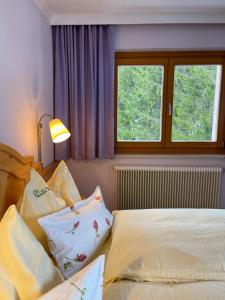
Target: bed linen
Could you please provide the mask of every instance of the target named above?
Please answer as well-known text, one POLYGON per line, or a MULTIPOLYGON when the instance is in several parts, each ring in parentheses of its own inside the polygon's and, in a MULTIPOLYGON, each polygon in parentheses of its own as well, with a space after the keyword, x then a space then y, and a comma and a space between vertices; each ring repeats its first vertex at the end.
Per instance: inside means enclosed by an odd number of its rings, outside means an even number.
POLYGON ((0 266, 0 299, 3 300, 8 300, 10 299, 19 300, 19 297, 15 288, 13 284, 2 269, 0 266))
POLYGON ((40 298, 40 300, 76 300, 74 299, 81 300, 102 300, 102 292, 103 280, 104 264, 105 258, 103 254, 87 266, 67 280, 56 287, 40 298))
POLYGON ((37 221, 38 218, 55 212, 61 209, 66 207, 66 203, 64 199, 58 197, 51 191, 46 183, 40 174, 33 169, 31 169, 30 174, 30 178, 24 190, 24 192, 20 200, 17 205, 17 208, 20 214, 32 232, 38 240, 43 246, 48 254, 50 254, 48 247, 47 237, 41 227, 37 221))
MULTIPOLYGON (((107 284, 104 285, 103 294, 103 300, 151 300, 209 300, 225 300, 225 281, 203 281, 183 283, 163 283, 141 282, 137 282, 126 280, 122 280, 124 281, 120 281, 107 284)), ((111 237, 109 237, 104 244, 101 250, 98 255, 104 254, 107 259, 111 244, 111 237)))
POLYGON ((103 295, 103 300, 225 300, 225 281, 206 281, 186 283, 177 283, 171 284, 163 283, 137 282, 127 281, 123 281, 110 283, 105 285, 103 295))
POLYGON ((76 202, 81 200, 81 198, 80 194, 71 174, 70 173, 68 168, 65 162, 62 160, 59 164, 51 177, 47 183, 48 186, 53 192, 56 196, 65 200, 67 205, 71 205, 76 202))
MULTIPOLYGON (((41 296, 45 293, 64 281, 58 269, 54 265, 49 257, 41 245, 34 236, 17 211, 15 205, 11 205, 4 215, 0 223, 0 267, 16 289, 21 300, 34 300, 41 296)), ((11 299, 16 299, 12 297, 11 299)))
POLYGON ((88 205, 76 209, 76 204, 50 215, 38 219, 38 221, 48 236, 50 250, 58 265, 65 279, 69 278, 76 272, 93 260, 94 255, 98 252, 109 235, 111 230, 112 222, 112 214, 107 209, 104 203, 100 187, 96 187, 95 191, 88 199, 84 200, 88 205))
POLYGON ((225 210, 178 209, 153 209, 151 210, 121 211, 114 212, 114 222, 112 232, 112 241, 106 265, 105 279, 106 283, 123 279, 128 279, 141 282, 145 281, 154 282, 184 282, 202 280, 225 280, 225 210))

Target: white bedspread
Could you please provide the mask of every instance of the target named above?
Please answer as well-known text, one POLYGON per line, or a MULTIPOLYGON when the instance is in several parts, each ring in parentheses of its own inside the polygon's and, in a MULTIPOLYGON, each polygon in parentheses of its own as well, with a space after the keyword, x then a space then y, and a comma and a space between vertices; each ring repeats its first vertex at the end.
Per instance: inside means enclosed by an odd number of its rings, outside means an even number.
MULTIPOLYGON (((118 211, 114 213, 114 222, 112 234, 112 242, 107 260, 105 276, 105 281, 110 282, 123 279, 128 279, 142 282, 146 281, 160 283, 185 282, 203 280, 225 280, 225 210, 177 209, 156 209, 154 210, 118 211)), ((170 293, 170 284, 167 287, 167 293, 170 293)), ((224 281, 222 285, 224 289, 224 281)))
POLYGON ((206 281, 190 283, 184 283, 166 284, 143 282, 120 281, 118 282, 114 282, 106 285, 104 289, 104 293, 103 300, 225 300, 225 281, 206 281))

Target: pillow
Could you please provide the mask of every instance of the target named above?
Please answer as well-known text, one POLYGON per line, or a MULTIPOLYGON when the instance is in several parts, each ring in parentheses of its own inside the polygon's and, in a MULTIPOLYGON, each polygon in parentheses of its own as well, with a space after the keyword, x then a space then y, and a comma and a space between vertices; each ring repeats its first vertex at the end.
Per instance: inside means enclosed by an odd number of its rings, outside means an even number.
POLYGON ((49 251, 47 241, 45 234, 40 226, 37 221, 38 218, 52 213, 57 211, 67 206, 64 200, 60 198, 57 198, 54 194, 49 188, 42 177, 33 169, 31 169, 30 174, 30 179, 26 186, 22 197, 17 206, 20 214, 35 236, 42 244, 47 252, 49 251))
POLYGON ((0 265, 7 276, 11 280, 17 291, 20 298, 24 300, 34 300, 41 296, 52 288, 63 281, 59 272, 40 244, 33 235, 18 213, 15 206, 10 206, 0 222, 0 243, 1 247, 0 252, 0 265))
POLYGON ((112 216, 105 206, 100 189, 98 186, 94 193, 89 198, 85 200, 87 205, 76 209, 76 205, 64 209, 56 213, 38 219, 39 223, 47 234, 49 241, 49 247, 51 252, 55 258, 64 278, 68 278, 78 271, 92 259, 106 239, 108 237, 112 222, 112 216))
POLYGON ((104 269, 104 262, 105 258, 103 254, 86 267, 79 272, 74 275, 69 279, 63 283, 59 285, 43 296, 38 300, 72 300, 76 299, 93 300, 102 300, 103 275, 104 269))
POLYGON ((67 205, 72 205, 73 203, 81 200, 81 196, 80 195, 76 185, 69 171, 65 162, 61 161, 56 169, 54 173, 48 182, 48 185, 50 189, 54 192, 56 196, 61 198, 65 200, 67 205))
POLYGON ((19 298, 15 288, 2 269, 0 267, 0 299, 3 300, 8 300, 10 299, 15 300, 19 300, 19 298))

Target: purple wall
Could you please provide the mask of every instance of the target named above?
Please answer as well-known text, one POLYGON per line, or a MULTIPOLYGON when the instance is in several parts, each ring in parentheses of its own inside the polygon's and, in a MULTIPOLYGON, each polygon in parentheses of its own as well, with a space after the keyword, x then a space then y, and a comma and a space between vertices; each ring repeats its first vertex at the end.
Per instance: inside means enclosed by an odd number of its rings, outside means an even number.
MULTIPOLYGON (((9 144, 23 154, 31 155, 34 154, 37 159, 37 138, 36 129, 37 121, 41 114, 46 113, 52 113, 53 108, 52 85, 52 50, 51 29, 46 18, 33 1, 29 0, 22 0, 18 1, 12 0, 1 1, 0 16, 0 142, 9 144)), ((43 160, 46 165, 53 160, 53 147, 49 137, 48 130, 45 129, 43 136, 45 150, 43 154, 43 160)))
MULTIPOLYGON (((93 193, 94 190, 97 185, 101 186, 103 193, 104 199, 108 207, 112 210, 116 209, 116 187, 114 165, 154 165, 177 166, 220 166, 225 168, 225 159, 221 156, 217 158, 208 156, 196 157, 198 156, 165 156, 167 155, 158 156, 152 155, 154 156, 119 156, 113 160, 78 161, 73 160, 69 160, 68 163, 69 168, 74 178, 79 190, 82 195, 88 196, 93 193)), ((225 177, 223 172, 223 181, 221 191, 221 203, 223 203, 222 207, 225 208, 225 177)))
POLYGON ((192 50, 225 50, 225 25, 188 25, 180 24, 173 25, 167 24, 169 25, 125 25, 117 26, 115 32, 115 48, 122 51, 127 50, 154 50, 158 49, 167 50, 192 50))
MULTIPOLYGON (((225 25, 122 25, 116 27, 115 34, 115 49, 124 51, 133 49, 142 50, 169 49, 173 50, 180 49, 225 49, 225 25)), ((161 156, 134 156, 120 156, 113 160, 79 161, 69 160, 68 165, 75 179, 81 194, 88 195, 93 192, 96 185, 101 185, 107 205, 112 210, 116 208, 115 179, 114 165, 122 164, 141 165, 174 165, 203 166, 221 166, 225 169, 225 156, 161 156)), ((225 178, 223 174, 223 179, 221 195, 221 201, 223 201, 225 208, 225 178)))

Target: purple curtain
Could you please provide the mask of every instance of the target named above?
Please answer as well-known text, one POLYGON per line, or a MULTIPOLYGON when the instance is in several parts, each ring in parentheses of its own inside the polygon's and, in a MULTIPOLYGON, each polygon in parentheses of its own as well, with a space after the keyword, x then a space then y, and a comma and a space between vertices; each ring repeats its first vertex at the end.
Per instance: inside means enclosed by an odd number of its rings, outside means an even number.
POLYGON ((106 25, 83 25, 81 26, 53 26, 54 75, 54 113, 55 117, 60 118, 71 132, 71 137, 68 141, 56 145, 55 150, 55 159, 58 160, 69 158, 80 159, 113 158, 114 152, 114 97, 113 93, 114 81, 114 62, 113 39, 113 30, 112 26, 106 25))

